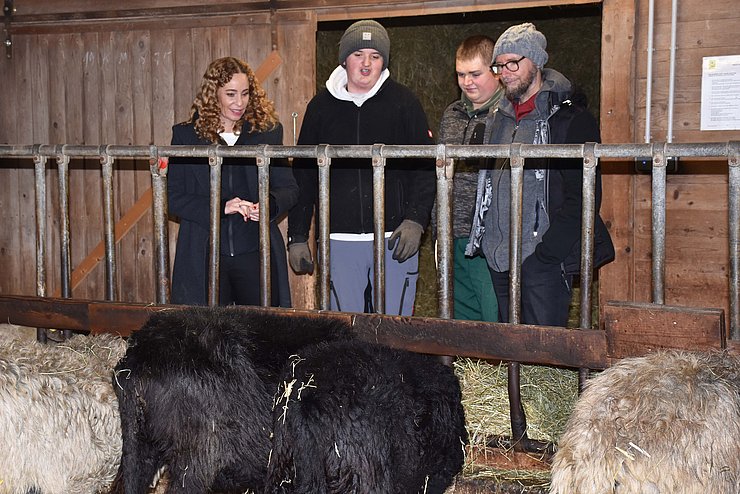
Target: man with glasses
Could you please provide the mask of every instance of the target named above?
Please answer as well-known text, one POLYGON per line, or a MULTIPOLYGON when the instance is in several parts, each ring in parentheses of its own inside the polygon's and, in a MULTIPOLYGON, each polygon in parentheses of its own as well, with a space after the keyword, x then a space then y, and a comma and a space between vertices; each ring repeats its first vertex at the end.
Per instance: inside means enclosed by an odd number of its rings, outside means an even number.
MULTIPOLYGON (((573 276, 580 271, 580 247, 582 192, 582 159, 526 159, 523 176, 521 219, 522 223, 520 292, 521 296, 520 324, 567 326, 573 276)), ((493 119, 490 144, 552 144, 598 142, 600 138, 597 122, 586 108, 585 98, 575 92, 569 80, 557 71, 543 68, 548 59, 545 36, 529 22, 508 28, 499 38, 494 48, 492 70, 499 75, 505 91, 493 119)), ((511 168, 509 159, 497 159, 494 168, 479 172, 475 215, 466 254, 471 255, 481 249, 487 261, 503 322, 510 322, 509 270, 510 201, 511 168)), ((512 441, 526 451, 545 450, 548 446, 528 438, 526 420, 520 394, 520 368, 513 361, 508 367, 512 441)), ((614 258, 614 248, 607 230, 598 213, 601 196, 601 182, 598 174, 595 195, 597 212, 594 227, 594 265, 598 266, 614 258)))
MULTIPOLYGON (((567 326, 573 275, 579 272, 582 192, 582 159, 528 159, 525 164, 523 183, 521 256, 521 324, 567 326)), ((545 36, 530 22, 508 28, 498 39, 494 48, 492 68, 500 77, 505 93, 494 116, 490 144, 548 144, 598 142, 600 138, 597 122, 586 108, 584 96, 573 91, 572 83, 558 71, 543 68, 548 59, 545 36)), ((478 183, 477 208, 467 252, 469 256, 480 248, 487 260, 498 302, 502 322, 509 322, 509 303, 510 163, 508 159, 498 159, 493 169, 481 171, 478 183)), ((595 222, 595 267, 613 259, 614 252, 609 233, 597 213, 595 222)), ((601 176, 597 176, 596 209, 598 213, 601 195, 601 176)))

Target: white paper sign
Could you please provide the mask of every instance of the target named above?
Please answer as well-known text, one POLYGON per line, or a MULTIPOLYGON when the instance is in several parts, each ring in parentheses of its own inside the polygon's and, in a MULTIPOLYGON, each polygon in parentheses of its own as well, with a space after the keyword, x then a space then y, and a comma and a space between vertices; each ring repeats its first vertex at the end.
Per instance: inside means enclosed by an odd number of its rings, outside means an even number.
POLYGON ((740 130, 740 55, 730 56, 703 57, 701 97, 701 117, 700 130, 740 130))

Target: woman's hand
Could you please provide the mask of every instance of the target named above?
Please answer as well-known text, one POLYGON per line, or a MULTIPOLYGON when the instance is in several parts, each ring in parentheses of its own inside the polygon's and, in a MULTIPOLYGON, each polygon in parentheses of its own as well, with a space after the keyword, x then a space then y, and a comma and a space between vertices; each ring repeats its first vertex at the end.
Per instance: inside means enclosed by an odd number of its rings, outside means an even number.
POLYGON ((253 203, 236 197, 226 202, 224 213, 228 215, 231 214, 241 214, 245 221, 259 221, 259 203, 253 203))

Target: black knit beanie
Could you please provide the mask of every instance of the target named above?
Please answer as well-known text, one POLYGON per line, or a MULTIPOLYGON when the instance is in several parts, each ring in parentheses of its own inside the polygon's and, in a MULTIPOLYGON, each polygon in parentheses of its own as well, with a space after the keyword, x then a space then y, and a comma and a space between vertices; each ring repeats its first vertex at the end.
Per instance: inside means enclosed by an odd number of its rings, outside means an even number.
POLYGON ((366 48, 371 48, 376 50, 382 55, 383 61, 383 69, 387 68, 390 49, 390 40, 384 27, 378 22, 371 20, 361 20, 354 23, 348 27, 342 36, 339 43, 339 63, 343 64, 351 53, 366 48))

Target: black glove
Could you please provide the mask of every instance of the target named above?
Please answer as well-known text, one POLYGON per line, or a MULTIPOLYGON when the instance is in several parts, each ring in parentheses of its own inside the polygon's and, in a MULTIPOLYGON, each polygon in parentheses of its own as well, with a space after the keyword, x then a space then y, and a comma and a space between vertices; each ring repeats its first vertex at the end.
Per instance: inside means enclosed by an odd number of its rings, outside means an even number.
POLYGON ((312 258, 307 242, 296 243, 290 244, 288 248, 289 252, 289 262, 292 269, 298 274, 312 274, 314 269, 312 258))
POLYGON ((395 249, 392 257, 399 262, 403 262, 415 254, 419 249, 422 235, 424 230, 422 226, 414 221, 406 219, 398 226, 389 238, 389 249, 395 249))

